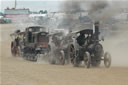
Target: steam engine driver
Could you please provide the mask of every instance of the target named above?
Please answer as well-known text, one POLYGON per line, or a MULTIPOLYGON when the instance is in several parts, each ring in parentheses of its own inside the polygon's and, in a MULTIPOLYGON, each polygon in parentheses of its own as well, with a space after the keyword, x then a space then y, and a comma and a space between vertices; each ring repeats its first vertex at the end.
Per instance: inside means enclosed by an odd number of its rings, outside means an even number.
POLYGON ((86 38, 84 33, 80 33, 80 35, 76 38, 78 39, 76 39, 78 44, 80 45, 78 46, 82 46, 86 44, 85 41, 86 43, 87 38, 86 38))

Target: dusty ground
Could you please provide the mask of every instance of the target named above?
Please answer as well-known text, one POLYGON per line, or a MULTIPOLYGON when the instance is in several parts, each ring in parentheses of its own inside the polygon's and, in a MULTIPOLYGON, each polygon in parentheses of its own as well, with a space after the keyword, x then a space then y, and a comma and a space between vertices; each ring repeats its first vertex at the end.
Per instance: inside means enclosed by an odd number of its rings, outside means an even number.
POLYGON ((28 61, 26 61, 21 58, 16 57, 12 57, 10 53, 10 40, 9 33, 11 33, 14 26, 14 25, 9 24, 7 25, 0 25, 0 37, 2 38, 0 41, 0 63, 0 77, 1 81, 0 84, 3 85, 128 85, 128 67, 112 67, 108 69, 103 67, 87 69, 83 67, 75 68, 70 65, 61 66, 57 65, 41 64, 36 63, 28 61))

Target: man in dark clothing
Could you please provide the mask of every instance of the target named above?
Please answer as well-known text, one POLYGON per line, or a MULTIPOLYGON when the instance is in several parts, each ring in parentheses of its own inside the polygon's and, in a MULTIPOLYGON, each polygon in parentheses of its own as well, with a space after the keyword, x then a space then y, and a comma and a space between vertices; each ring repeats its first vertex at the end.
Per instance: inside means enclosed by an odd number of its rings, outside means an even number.
POLYGON ((16 46, 19 46, 19 40, 18 36, 15 40, 16 44, 16 46))
POLYGON ((85 35, 83 33, 79 33, 81 34, 77 37, 77 40, 76 38, 77 42, 80 46, 84 45, 85 41, 85 35))

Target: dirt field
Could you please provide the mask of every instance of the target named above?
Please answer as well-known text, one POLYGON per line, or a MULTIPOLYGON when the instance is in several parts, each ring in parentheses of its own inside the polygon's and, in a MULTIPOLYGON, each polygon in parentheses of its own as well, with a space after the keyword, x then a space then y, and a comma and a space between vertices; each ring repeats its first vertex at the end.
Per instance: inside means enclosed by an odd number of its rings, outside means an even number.
POLYGON ((7 25, 0 25, 0 38, 1 36, 0 43, 0 65, 0 78, 1 80, 0 85, 128 85, 128 67, 112 67, 108 69, 104 67, 97 68, 93 68, 87 69, 83 67, 75 68, 71 66, 73 65, 67 65, 63 66, 57 65, 41 64, 23 60, 22 58, 18 57, 12 57, 10 53, 10 39, 11 41, 9 34, 13 31, 14 25, 9 24, 7 25))

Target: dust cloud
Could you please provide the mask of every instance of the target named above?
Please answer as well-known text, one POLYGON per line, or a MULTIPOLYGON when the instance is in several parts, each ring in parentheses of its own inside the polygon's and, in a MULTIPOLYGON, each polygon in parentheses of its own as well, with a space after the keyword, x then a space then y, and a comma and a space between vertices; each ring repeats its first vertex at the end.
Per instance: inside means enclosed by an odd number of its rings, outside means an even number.
MULTIPOLYGON (((128 35, 128 31, 127 28, 123 28, 126 27, 128 27, 128 25, 126 24, 118 24, 118 26, 120 29, 120 31, 119 29, 117 33, 117 30, 115 35, 110 35, 109 37, 106 37, 105 41, 103 43, 105 51, 109 51, 111 53, 112 59, 112 65, 115 66, 128 66, 128 37, 127 39, 128 35)), ((114 32, 112 33, 114 34, 114 32)))

